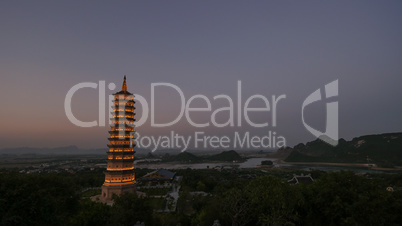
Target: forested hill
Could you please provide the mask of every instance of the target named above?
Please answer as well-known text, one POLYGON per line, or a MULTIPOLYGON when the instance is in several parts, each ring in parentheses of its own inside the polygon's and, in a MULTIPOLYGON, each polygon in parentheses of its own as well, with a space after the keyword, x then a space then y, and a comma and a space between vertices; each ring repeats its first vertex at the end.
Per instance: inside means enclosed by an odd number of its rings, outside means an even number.
POLYGON ((402 133, 386 133, 388 134, 369 135, 353 138, 350 142, 340 138, 338 145, 334 147, 318 139, 314 141, 305 144, 301 143, 293 147, 291 153, 285 160, 288 162, 331 162, 354 163, 372 163, 377 164, 380 166, 388 167, 393 166, 402 166, 402 133))
POLYGON ((224 151, 218 154, 210 156, 206 159, 213 161, 225 161, 229 162, 236 161, 241 161, 242 159, 242 158, 236 151, 232 150, 228 151, 224 151))

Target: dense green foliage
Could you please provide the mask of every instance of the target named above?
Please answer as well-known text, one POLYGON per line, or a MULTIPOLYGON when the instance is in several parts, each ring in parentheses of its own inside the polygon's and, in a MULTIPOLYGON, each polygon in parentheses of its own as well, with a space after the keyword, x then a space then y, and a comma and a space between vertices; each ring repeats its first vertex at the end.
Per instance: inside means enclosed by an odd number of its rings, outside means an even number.
POLYGON ((352 172, 329 172, 316 171, 310 172, 315 179, 312 185, 289 185, 287 181, 295 171, 272 169, 267 174, 257 169, 253 170, 220 171, 212 170, 188 170, 177 170, 177 174, 182 176, 180 195, 175 212, 162 213, 157 211, 166 204, 163 200, 145 197, 140 198, 133 194, 126 194, 115 198, 113 207, 85 198, 90 192, 81 192, 83 187, 95 187, 101 185, 103 176, 102 172, 82 172, 74 174, 21 174, 14 172, 0 172, 0 225, 132 225, 139 220, 147 225, 212 225, 217 218, 222 225, 326 225, 400 225, 402 221, 402 174, 375 174, 357 175, 352 172), (386 191, 387 186, 393 186, 394 192, 386 191), (94 183, 83 181, 92 176, 94 183))
POLYGON ((55 225, 63 223, 63 219, 67 219, 75 214, 75 210, 78 206, 78 195, 76 194, 77 188, 72 182, 71 178, 63 178, 63 176, 53 174, 44 176, 40 175, 27 175, 15 173, 10 174, 6 173, 1 173, 0 178, 1 182, 0 187, 0 213, 1 225, 55 225))
MULTIPOLYGON (((185 193, 181 197, 178 204, 178 212, 192 216, 193 224, 212 225, 214 219, 219 219, 223 225, 282 225, 286 224, 309 225, 399 225, 402 220, 402 213, 397 211, 402 207, 402 176, 398 174, 385 175, 385 174, 361 176, 355 175, 355 173, 342 171, 329 173, 321 172, 314 172, 314 177, 318 179, 311 185, 305 185, 301 184, 291 185, 277 176, 281 174, 275 174, 268 176, 261 176, 251 180, 233 180, 222 183, 217 183, 210 196, 203 197, 190 195, 185 193), (387 186, 392 186, 396 188, 393 193, 386 190, 387 186)), ((215 176, 200 177, 200 182, 209 181, 215 176)), ((190 183, 188 189, 194 188, 194 183, 190 183)))

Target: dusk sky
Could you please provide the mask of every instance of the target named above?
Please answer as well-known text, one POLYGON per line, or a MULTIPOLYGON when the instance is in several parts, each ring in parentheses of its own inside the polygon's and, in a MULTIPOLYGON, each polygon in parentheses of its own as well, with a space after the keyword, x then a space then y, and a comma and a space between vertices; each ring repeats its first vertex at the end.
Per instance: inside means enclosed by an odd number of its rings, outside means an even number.
MULTIPOLYGON (((183 115, 179 123, 169 127, 157 128, 150 126, 150 116, 145 124, 135 129, 142 135, 154 136, 167 135, 172 131, 182 135, 193 136, 195 131, 203 131, 206 135, 233 136, 234 132, 248 132, 261 136, 271 131, 286 138, 287 145, 291 146, 317 139, 303 126, 301 114, 303 101, 316 90, 335 80, 339 80, 339 96, 333 99, 339 103, 339 137, 349 140, 356 136, 402 131, 402 1, 135 1, 0 1, 0 93, 1 97, 0 148, 13 147, 56 147, 74 145, 83 148, 106 148, 109 127, 80 128, 71 123, 66 116, 64 105, 67 92, 78 83, 103 81, 116 84, 116 90, 106 89, 106 96, 119 91, 125 74, 129 92, 143 96, 150 105, 151 84, 161 82, 174 84, 182 90, 186 100, 199 93, 211 99, 212 111, 191 114, 192 119, 199 123, 211 122, 210 118, 213 110, 228 105, 225 101, 212 99, 217 95, 226 94, 234 100, 234 118, 237 119, 237 82, 242 82, 242 104, 249 97, 256 94, 263 95, 270 101, 272 96, 287 95, 277 105, 277 126, 272 127, 272 112, 249 113, 254 122, 268 122, 270 126, 262 128, 252 128, 243 119, 242 126, 235 126, 196 128, 191 126, 183 115)), ((172 121, 180 112, 180 97, 176 91, 167 87, 157 87, 155 93, 156 121, 161 122, 172 121)), ((76 118, 85 121, 98 120, 98 89, 85 88, 76 92, 72 99, 72 110, 76 118)), ((325 100, 311 105, 305 111, 307 123, 321 131, 325 130, 325 100)), ((192 107, 206 107, 205 100, 193 101, 192 107)), ((226 122, 229 114, 222 112, 217 119, 226 122)), ((263 107, 263 101, 256 100, 250 106, 263 107)), ((141 117, 142 107, 137 103, 137 118, 141 117)))

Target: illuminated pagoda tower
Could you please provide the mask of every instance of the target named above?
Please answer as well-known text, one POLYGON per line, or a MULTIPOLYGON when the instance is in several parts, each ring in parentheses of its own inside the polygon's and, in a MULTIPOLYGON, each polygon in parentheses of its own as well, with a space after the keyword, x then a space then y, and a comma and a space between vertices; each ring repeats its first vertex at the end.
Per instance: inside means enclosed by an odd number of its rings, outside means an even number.
POLYGON ((107 169, 105 172, 105 181, 102 187, 101 201, 106 202, 111 201, 113 194, 119 195, 123 193, 136 191, 134 167, 134 145, 135 147, 134 138, 134 108, 134 95, 127 91, 126 76, 124 76, 124 81, 122 86, 122 90, 114 94, 113 107, 113 115, 111 119, 112 123, 111 124, 109 143, 108 145, 109 149, 107 153, 108 156, 107 161, 107 169))

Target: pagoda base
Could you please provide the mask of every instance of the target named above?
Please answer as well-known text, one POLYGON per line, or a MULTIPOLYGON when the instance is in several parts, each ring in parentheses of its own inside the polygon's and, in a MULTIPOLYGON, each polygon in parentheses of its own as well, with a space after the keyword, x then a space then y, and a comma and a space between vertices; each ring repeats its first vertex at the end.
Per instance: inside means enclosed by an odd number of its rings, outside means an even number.
POLYGON ((113 195, 113 194, 117 194, 115 195, 119 196, 124 193, 132 193, 136 192, 136 184, 130 184, 128 185, 103 185, 102 188, 102 193, 100 199, 101 202, 107 203, 112 201, 113 195))

